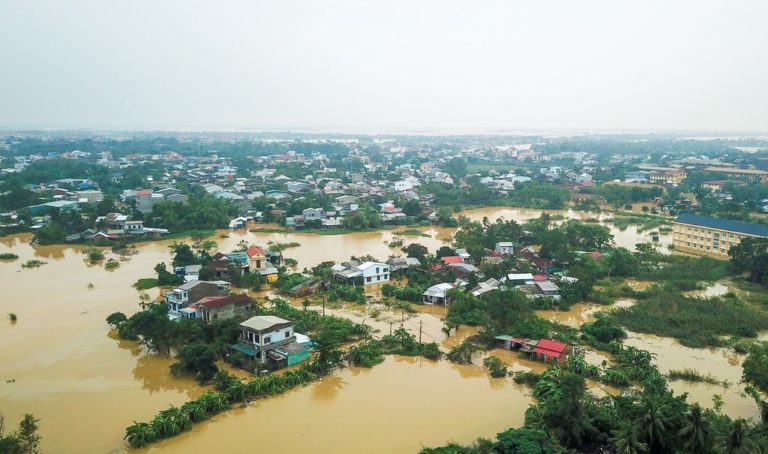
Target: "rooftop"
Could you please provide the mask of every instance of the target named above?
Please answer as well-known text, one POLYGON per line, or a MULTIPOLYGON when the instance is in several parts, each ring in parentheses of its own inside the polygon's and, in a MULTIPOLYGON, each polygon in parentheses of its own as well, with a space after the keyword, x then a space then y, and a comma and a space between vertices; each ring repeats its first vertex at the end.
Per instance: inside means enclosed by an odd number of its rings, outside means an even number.
POLYGON ((689 214, 681 214, 674 222, 705 227, 736 232, 755 236, 768 237, 768 225, 763 225, 731 220, 714 218, 704 216, 689 214))
POLYGON ((252 329, 258 331, 263 331, 274 327, 280 325, 289 325, 294 323, 290 321, 279 317, 273 316, 254 316, 245 321, 239 324, 240 326, 252 329))

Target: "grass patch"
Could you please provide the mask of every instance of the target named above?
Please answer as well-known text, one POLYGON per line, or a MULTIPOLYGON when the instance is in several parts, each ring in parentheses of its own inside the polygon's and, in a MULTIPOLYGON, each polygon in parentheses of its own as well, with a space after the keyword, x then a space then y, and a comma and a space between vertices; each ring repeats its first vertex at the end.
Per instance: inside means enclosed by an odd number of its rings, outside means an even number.
POLYGON ((660 230, 671 225, 671 219, 664 217, 647 214, 643 214, 624 212, 617 212, 612 218, 606 219, 606 222, 611 222, 616 227, 621 230, 625 230, 629 225, 638 225, 637 229, 639 233, 656 229, 660 230))
POLYGON ((675 370, 670 370, 667 375, 668 379, 673 381, 680 380, 691 382, 701 382, 718 385, 729 386, 729 383, 725 382, 720 382, 717 378, 710 374, 703 374, 692 368, 684 368, 686 369, 675 370))
POLYGON ((725 345, 720 336, 734 336, 755 338, 759 331, 768 329, 768 314, 734 298, 719 298, 703 299, 682 296, 666 287, 654 286, 642 293, 644 297, 631 307, 616 309, 613 313, 620 324, 633 331, 648 333, 677 338, 683 345, 691 347, 720 346, 725 345))
POLYGON ((142 278, 132 285, 138 290, 145 290, 153 288, 158 285, 158 278, 142 278))
POLYGON ((429 238, 432 236, 417 229, 415 229, 409 228, 402 231, 393 232, 398 235, 409 236, 425 237, 429 238))
POLYGON ((11 253, 4 253, 0 254, 0 260, 7 260, 5 261, 15 260, 19 258, 19 256, 15 254, 11 253))
POLYGON ((29 260, 20 266, 22 266, 22 268, 35 268, 40 267, 48 263, 43 261, 37 260, 29 260))
POLYGON ((113 270, 119 267, 120 263, 116 260, 115 260, 111 258, 109 259, 108 259, 104 266, 106 270, 113 270))
POLYGON ((729 262, 708 257, 694 257, 673 255, 664 258, 659 268, 639 272, 635 278, 664 284, 668 287, 681 291, 696 290, 703 289, 703 282, 714 282, 724 278, 731 273, 729 262))

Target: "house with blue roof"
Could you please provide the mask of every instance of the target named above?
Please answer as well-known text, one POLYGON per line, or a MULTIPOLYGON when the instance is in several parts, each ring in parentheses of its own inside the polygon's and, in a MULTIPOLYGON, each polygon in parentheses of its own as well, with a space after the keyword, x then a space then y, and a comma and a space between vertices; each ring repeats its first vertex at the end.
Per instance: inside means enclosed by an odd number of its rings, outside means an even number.
POLYGON ((675 250, 698 255, 706 255, 714 258, 729 259, 728 253, 731 247, 738 245, 743 239, 748 237, 763 238, 768 237, 768 225, 689 214, 682 214, 673 221, 673 246, 675 250))

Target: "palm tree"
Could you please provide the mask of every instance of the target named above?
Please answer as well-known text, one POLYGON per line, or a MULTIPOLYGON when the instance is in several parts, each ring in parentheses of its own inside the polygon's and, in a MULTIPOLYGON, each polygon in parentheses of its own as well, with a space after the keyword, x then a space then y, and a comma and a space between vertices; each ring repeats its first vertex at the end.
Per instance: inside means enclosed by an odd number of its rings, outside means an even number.
POLYGON ((189 418, 192 422, 198 422, 203 420, 207 418, 207 413, 204 404, 197 400, 193 400, 185 403, 181 406, 181 410, 187 414, 189 418))
POLYGON ((648 445, 639 441, 637 432, 633 427, 629 426, 620 430, 611 432, 613 436, 609 441, 614 445, 618 454, 639 454, 648 452, 648 445))
POLYGON ((685 439, 685 447, 692 453, 696 454, 705 452, 709 446, 710 430, 708 421, 704 417, 702 410, 698 403, 693 405, 684 417, 685 424, 678 434, 685 439))
POLYGON ((656 399, 645 397, 642 403, 642 412, 635 422, 639 433, 640 439, 647 443, 648 447, 652 450, 656 447, 664 445, 664 438, 666 430, 669 426, 669 422, 665 415, 661 412, 656 399))
POLYGON ((562 393, 560 386, 560 381, 562 374, 562 368, 554 366, 556 367, 550 367, 542 374, 541 378, 534 387, 533 394, 535 398, 541 401, 549 400, 551 397, 558 396, 562 393))
POLYGON ((722 438, 722 446, 725 453, 732 454, 748 453, 759 452, 758 447, 756 445, 749 432, 749 424, 745 419, 740 418, 733 421, 729 430, 722 438))
POLYGON ((244 384, 238 380, 238 381, 232 383, 225 391, 226 396, 230 402, 245 401, 247 391, 245 384, 244 384))
POLYGON ((141 448, 157 440, 157 436, 149 423, 138 423, 134 420, 134 424, 130 426, 126 429, 126 433, 124 437, 132 448, 141 448))
POLYGON ((229 408, 229 405, 224 394, 219 392, 208 391, 197 399, 204 407, 208 414, 217 414, 229 408))

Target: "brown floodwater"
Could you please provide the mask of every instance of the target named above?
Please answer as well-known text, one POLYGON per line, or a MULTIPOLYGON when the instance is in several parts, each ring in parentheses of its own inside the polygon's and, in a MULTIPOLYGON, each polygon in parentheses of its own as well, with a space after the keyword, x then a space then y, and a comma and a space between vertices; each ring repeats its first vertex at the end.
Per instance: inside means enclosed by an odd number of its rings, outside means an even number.
MULTIPOLYGON (((124 452, 123 430, 134 421, 149 421, 159 410, 185 402, 205 391, 192 380, 173 377, 168 370, 172 359, 147 353, 139 344, 117 340, 104 320, 111 312, 120 311, 130 315, 139 309, 139 292, 130 286, 140 278, 152 276, 155 264, 170 261, 169 241, 145 242, 114 271, 84 262, 81 246, 31 246, 29 233, 0 238, 0 252, 14 252, 20 259, 0 262, 0 278, 6 294, 0 301, 0 340, 0 412, 12 428, 27 411, 39 418, 43 452, 72 453, 124 452), (39 268, 21 268, 21 264, 32 259, 48 262, 39 268), (14 312, 19 320, 12 324, 4 316, 14 312)), ((159 444, 164 450, 191 452, 238 449, 246 439, 249 446, 278 445, 277 437, 286 452, 314 450, 327 446, 338 452, 365 451, 416 451, 423 445, 438 445, 450 440, 465 442, 519 424, 530 401, 529 392, 507 380, 490 380, 482 367, 392 357, 372 370, 348 369, 320 383, 217 417, 213 423, 197 426, 193 432, 159 444), (468 416, 455 425, 445 418, 459 407, 468 416), (392 427, 399 437, 384 437, 370 427, 392 427)), ((397 235, 391 231, 328 235, 243 231, 218 231, 215 238, 221 250, 232 250, 241 239, 262 245, 268 242, 299 242, 300 246, 286 250, 285 255, 299 260, 299 269, 328 260, 345 260, 354 255, 370 254, 381 259, 400 252, 387 246, 397 235)), ((445 307, 417 307, 417 313, 402 315, 383 306, 353 307, 346 305, 326 310, 370 325, 381 334, 401 325, 425 341, 435 341, 446 351, 477 331, 464 326, 447 336, 442 330, 445 307)), ((434 252, 455 230, 429 227, 419 229, 430 237, 403 236, 404 243, 419 242, 434 252)), ((535 210, 483 209, 465 213, 474 218, 503 216, 521 221, 541 214, 535 210)), ((492 352, 512 365, 513 370, 541 370, 542 365, 514 358, 512 353, 500 350, 492 352)), ((726 399, 726 410, 735 415, 752 414, 755 407, 726 399)), ((722 366, 730 377, 740 375, 739 362, 722 366)), ((676 363, 701 351, 672 352, 676 363)), ((630 246, 646 239, 644 235, 618 240, 630 246)), ((597 364, 604 359, 598 355, 589 361, 597 364)), ((579 217, 581 213, 565 212, 566 217, 579 217)), ((160 293, 155 288, 147 293, 154 298, 160 293)), ((633 235, 631 227, 619 235, 633 235)), ((120 258, 106 249, 106 257, 120 258)))
POLYGON ((257 401, 247 407, 228 412, 206 423, 195 426, 192 431, 152 446, 147 452, 220 452, 249 451, 256 447, 280 447, 281 452, 387 453, 416 452, 423 447, 441 445, 451 440, 466 444, 479 436, 491 437, 504 429, 522 424, 524 411, 532 401, 529 391, 507 379, 490 379, 482 369, 472 366, 459 366, 446 361, 434 362, 426 359, 394 356, 372 369, 354 368, 340 370, 322 381, 280 396, 257 401))
MULTIPOLYGON (((540 217, 543 212, 553 215, 562 215, 567 220, 576 219, 580 220, 597 219, 599 224, 608 228, 614 237, 615 244, 633 251, 636 244, 651 242, 650 232, 638 232, 638 225, 629 225, 624 231, 605 221, 611 218, 611 214, 576 211, 571 209, 565 210, 542 210, 534 209, 487 207, 460 212, 462 215, 474 220, 479 221, 486 217, 492 222, 499 218, 521 222, 540 217)), ((657 244, 659 252, 666 254, 670 253, 669 247, 672 242, 672 236, 667 233, 661 233, 657 244)), ((558 224, 565 221, 554 221, 558 224)))
POLYGON ((690 401, 700 403, 703 407, 712 408, 714 395, 720 395, 724 401, 723 412, 731 416, 755 419, 759 418, 759 411, 753 399, 743 394, 744 386, 740 383, 742 371, 741 364, 745 356, 723 348, 690 348, 682 345, 674 339, 630 331, 625 344, 648 351, 655 356, 655 362, 662 374, 674 369, 678 370, 688 368, 694 369, 705 375, 709 374, 722 382, 728 382, 728 387, 721 384, 695 383, 683 381, 669 381, 670 388, 679 394, 688 393, 690 401))

